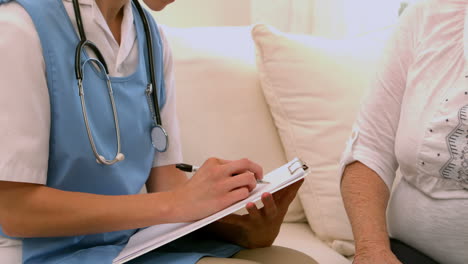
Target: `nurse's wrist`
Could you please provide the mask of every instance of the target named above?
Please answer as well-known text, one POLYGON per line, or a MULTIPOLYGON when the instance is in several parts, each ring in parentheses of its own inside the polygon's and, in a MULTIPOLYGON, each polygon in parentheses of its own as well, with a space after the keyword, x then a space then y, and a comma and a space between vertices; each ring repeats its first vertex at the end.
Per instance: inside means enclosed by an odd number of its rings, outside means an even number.
POLYGON ((170 191, 166 192, 161 192, 148 194, 153 196, 153 202, 147 212, 152 212, 152 216, 155 224, 163 224, 167 223, 182 222, 178 219, 181 219, 181 213, 179 208, 175 204, 176 199, 173 192, 170 191))

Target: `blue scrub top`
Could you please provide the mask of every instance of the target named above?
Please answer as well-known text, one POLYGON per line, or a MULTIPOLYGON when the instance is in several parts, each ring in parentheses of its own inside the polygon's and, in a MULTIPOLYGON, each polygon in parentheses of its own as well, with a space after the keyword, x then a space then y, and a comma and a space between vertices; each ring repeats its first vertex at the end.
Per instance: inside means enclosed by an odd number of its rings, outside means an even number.
MULTIPOLYGON (((152 146, 150 132, 153 125, 152 116, 145 91, 150 78, 146 50, 146 41, 142 23, 135 6, 133 6, 139 51, 139 61, 136 72, 124 78, 111 78, 121 134, 122 151, 125 155, 125 160, 111 166, 98 164, 95 159, 86 132, 75 74, 75 51, 79 38, 65 9, 61 0, 17 0, 30 15, 40 38, 44 56, 51 107, 51 128, 47 186, 66 191, 81 192, 105 195, 125 195, 138 194, 145 183, 152 167, 155 151, 152 146)), ((137 230, 125 230, 114 232, 72 237, 34 238, 23 239, 23 263, 111 263, 137 230)), ((83 84, 89 121, 97 148, 103 157, 113 157, 117 151, 115 129, 112 110, 106 84, 100 73, 88 63, 85 67, 83 84)), ((202 256, 230 257, 240 250, 239 246, 213 240, 206 240, 194 235, 189 235, 136 259, 133 263, 152 263, 187 264, 196 263, 202 256)), ((151 15, 147 12, 152 33, 158 96, 160 108, 164 107, 165 95, 162 42, 157 26, 151 15)), ((82 62, 89 58, 87 53, 82 51, 82 62)), ((0 0, 1 4, 10 0, 0 0)))

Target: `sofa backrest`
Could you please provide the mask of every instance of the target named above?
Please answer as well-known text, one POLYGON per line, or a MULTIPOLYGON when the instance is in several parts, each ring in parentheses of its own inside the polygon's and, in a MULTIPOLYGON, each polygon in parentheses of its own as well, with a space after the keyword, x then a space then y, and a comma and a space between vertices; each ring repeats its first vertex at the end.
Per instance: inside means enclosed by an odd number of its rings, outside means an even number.
POLYGON ((255 61, 255 50, 250 34, 251 27, 175 28, 163 27, 172 48, 176 75, 177 105, 178 115, 180 123, 184 160, 189 163, 200 164, 209 157, 220 157, 226 159, 248 158, 262 165, 267 172, 285 163, 286 158, 278 135, 259 83, 255 61))

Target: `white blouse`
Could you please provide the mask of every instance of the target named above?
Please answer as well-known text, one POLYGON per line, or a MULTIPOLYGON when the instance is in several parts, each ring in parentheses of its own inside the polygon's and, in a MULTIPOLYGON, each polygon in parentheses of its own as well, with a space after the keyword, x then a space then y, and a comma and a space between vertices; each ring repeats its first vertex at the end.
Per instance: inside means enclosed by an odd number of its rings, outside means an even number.
POLYGON ((468 79, 468 20, 466 15, 468 8, 468 0, 427 0, 409 7, 401 19, 399 27, 390 41, 375 76, 372 89, 368 97, 364 102, 354 127, 352 136, 343 155, 342 162, 343 167, 355 161, 360 161, 377 173, 391 190, 396 171, 399 166, 403 179, 395 188, 388 209, 388 225, 391 236, 401 240, 417 248, 441 263, 448 264, 468 264, 468 79))

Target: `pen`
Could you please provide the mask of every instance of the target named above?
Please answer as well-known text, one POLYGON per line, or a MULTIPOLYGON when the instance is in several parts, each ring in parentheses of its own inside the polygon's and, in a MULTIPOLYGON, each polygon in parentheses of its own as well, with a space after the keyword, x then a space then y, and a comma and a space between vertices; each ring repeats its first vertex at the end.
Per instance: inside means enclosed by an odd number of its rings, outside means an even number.
MULTIPOLYGON (((196 166, 184 163, 178 163, 177 165, 176 163, 176 168, 182 171, 191 173, 195 172, 199 170, 199 166, 196 166)), ((268 184, 271 183, 263 180, 259 180, 258 178, 257 183, 260 184, 268 184)))
POLYGON ((177 165, 176 163, 176 168, 182 171, 191 173, 194 172, 198 171, 199 167, 198 166, 194 166, 189 164, 182 163, 178 163, 177 165))

